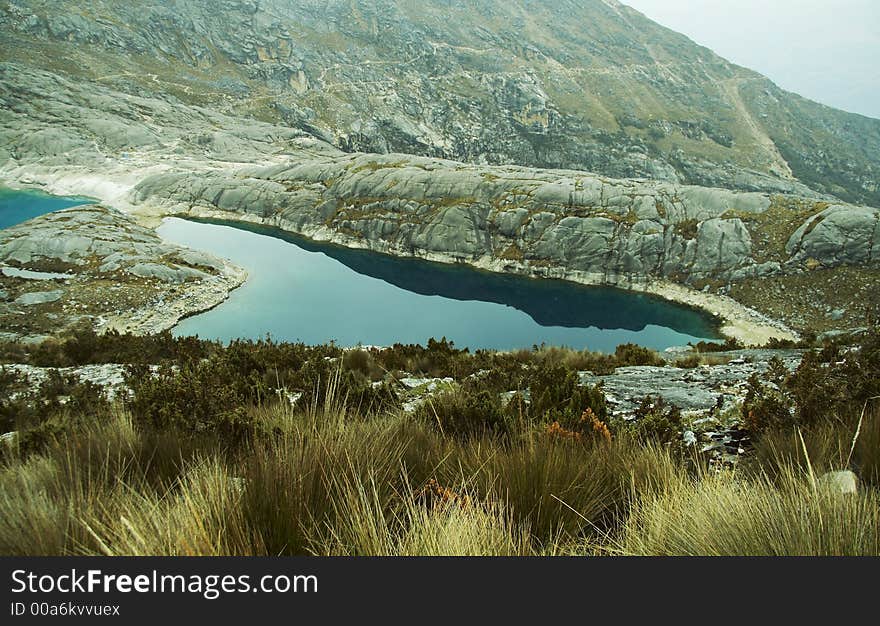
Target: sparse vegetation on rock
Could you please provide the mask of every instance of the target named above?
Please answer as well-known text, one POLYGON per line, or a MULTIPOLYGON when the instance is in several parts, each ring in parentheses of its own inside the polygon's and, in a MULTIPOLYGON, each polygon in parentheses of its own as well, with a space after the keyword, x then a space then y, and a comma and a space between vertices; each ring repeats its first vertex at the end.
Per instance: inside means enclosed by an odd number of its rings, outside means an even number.
MULTIPOLYGON (((712 455, 688 447, 682 433, 689 418, 665 400, 645 399, 630 420, 610 415, 601 387, 580 384, 570 367, 587 363, 591 356, 556 349, 506 354, 460 352, 447 342, 360 351, 355 359, 336 348, 242 341, 231 346, 163 338, 85 336, 71 338, 80 362, 132 353, 127 341, 149 345, 166 366, 155 373, 132 369, 127 398, 109 403, 95 387, 53 377, 37 393, 27 393, 19 376, 0 370, 0 384, 9 398, 0 409, 17 436, 0 441, 0 501, 6 514, 0 520, 0 554, 320 554, 335 555, 812 554, 877 554, 877 442, 880 406, 869 399, 878 393, 877 334, 868 335, 856 344, 830 344, 808 356, 794 374, 777 362, 752 383, 744 407, 746 415, 766 399, 769 386, 794 403, 790 418, 763 422, 736 472, 712 462, 712 455), (402 409, 404 398, 389 392, 398 371, 390 364, 463 377, 410 413, 402 409), (814 485, 826 472, 851 467, 861 486, 844 496, 814 485), (515 381, 530 395, 502 403, 500 391, 515 381), (368 371, 377 371, 390 387, 366 384, 368 371), (304 400, 283 392, 316 389, 304 400), (824 380, 820 395, 806 392, 824 380)), ((7 346, 3 354, 27 355, 26 349, 7 346)), ((54 358, 71 359, 62 341, 54 358)))

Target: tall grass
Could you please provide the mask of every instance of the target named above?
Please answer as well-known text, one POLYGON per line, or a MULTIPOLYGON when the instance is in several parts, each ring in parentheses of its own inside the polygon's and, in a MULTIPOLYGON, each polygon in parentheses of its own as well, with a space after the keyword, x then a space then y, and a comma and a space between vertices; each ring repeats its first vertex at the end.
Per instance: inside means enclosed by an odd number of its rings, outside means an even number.
POLYGON ((634 483, 650 482, 649 474, 669 471, 671 458, 653 447, 635 448, 631 442, 621 441, 611 446, 555 441, 547 437, 532 435, 517 445, 499 448, 490 441, 473 442, 459 453, 460 470, 459 481, 470 486, 479 497, 501 502, 516 522, 528 528, 539 545, 550 545, 558 541, 603 535, 625 511, 634 483), (642 462, 644 457, 650 457, 650 461, 642 462))
POLYGON ((534 554, 534 546, 527 528, 518 524, 497 505, 486 505, 467 497, 428 505, 409 491, 391 505, 382 496, 375 480, 364 481, 340 481, 339 498, 335 499, 335 523, 315 527, 312 543, 314 554, 341 556, 522 556, 534 554))
POLYGON ((366 417, 347 407, 344 398, 331 398, 300 411, 280 402, 254 409, 254 419, 266 425, 266 435, 227 450, 216 441, 173 431, 158 432, 134 424, 122 410, 105 422, 85 422, 36 454, 6 452, 0 462, 0 554, 203 555, 491 555, 618 554, 879 554, 880 502, 871 483, 877 460, 877 409, 866 412, 853 454, 849 454, 855 430, 805 432, 803 444, 779 435, 760 444, 754 471, 714 474, 665 447, 617 437, 611 442, 561 441, 523 423, 503 438, 482 435, 466 438, 445 434, 426 421, 399 411, 366 417), (838 496, 815 488, 807 474, 804 447, 815 471, 843 468, 849 455, 866 484, 857 496, 838 496))
POLYGON ((253 555, 266 553, 262 543, 248 531, 241 505, 241 485, 217 459, 194 462, 175 488, 161 494, 139 491, 125 484, 114 497, 83 512, 79 520, 87 532, 88 540, 75 548, 87 553, 97 553, 109 556, 123 555, 136 556, 160 555, 183 556, 253 555))
POLYGON ((847 469, 855 470, 863 482, 875 488, 880 487, 880 399, 867 403, 863 412, 845 421, 843 425, 823 424, 804 430, 785 430, 766 434, 757 441, 754 457, 754 464, 758 471, 773 477, 785 474, 790 467, 797 467, 804 471, 812 470, 817 473, 847 469))
POLYGON ((790 469, 775 481, 765 477, 745 479, 730 472, 704 476, 698 481, 678 480, 668 483, 662 491, 642 497, 636 504, 617 545, 618 553, 631 555, 720 556, 750 555, 755 556, 859 556, 880 554, 880 499, 874 491, 853 495, 845 495, 817 487, 809 475, 790 469))
MULTIPOLYGON (((320 432, 291 434, 281 441, 255 450, 252 458, 241 465, 245 486, 243 503, 248 524, 262 537, 270 554, 302 554, 310 552, 310 529, 331 523, 339 517, 338 499, 347 496, 349 491, 340 487, 348 482, 357 486, 374 482, 383 502, 392 499, 401 486, 399 476, 404 467, 410 442, 405 431, 393 423, 366 423, 358 428, 350 428, 333 436, 320 432)), ((429 456, 423 455, 411 463, 413 474, 426 473, 418 467, 429 456)))
POLYGON ((0 469, 0 554, 30 556, 63 554, 65 550, 68 520, 66 501, 56 490, 58 469, 51 459, 39 455, 17 465, 0 469))

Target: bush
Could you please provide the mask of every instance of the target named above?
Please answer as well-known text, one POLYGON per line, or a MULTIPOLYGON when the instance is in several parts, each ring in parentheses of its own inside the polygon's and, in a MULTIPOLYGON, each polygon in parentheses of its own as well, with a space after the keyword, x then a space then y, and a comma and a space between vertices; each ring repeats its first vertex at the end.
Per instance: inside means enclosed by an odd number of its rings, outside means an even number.
POLYGON ((9 362, 26 363, 42 367, 66 367, 91 364, 119 363, 156 364, 167 361, 182 361, 204 358, 221 348, 219 344, 190 337, 173 337, 169 331, 147 336, 123 334, 113 331, 98 335, 89 325, 73 330, 63 337, 49 339, 35 345, 27 345, 10 342, 0 344, 0 358, 9 362))
POLYGON ((744 344, 733 338, 728 338, 722 343, 701 341, 696 344, 690 344, 698 353, 711 353, 735 351, 744 349, 744 344))
POLYGON ((558 421, 554 421, 546 427, 546 433, 552 440, 563 441, 574 441, 582 443, 594 443, 598 442, 610 444, 613 438, 611 431, 607 424, 601 420, 588 407, 576 424, 563 425, 558 421))
POLYGON ((655 442, 663 444, 681 444, 683 427, 682 416, 679 408, 668 404, 662 397, 652 398, 647 396, 643 400, 632 421, 621 424, 619 429, 641 442, 646 443, 655 442))
POLYGON ((288 403, 287 394, 300 393, 300 406, 318 410, 328 398, 345 403, 363 413, 374 413, 397 405, 396 394, 389 385, 374 386, 360 373, 345 369, 337 357, 322 356, 322 349, 308 350, 299 345, 275 344, 268 342, 236 342, 205 359, 185 362, 177 366, 165 365, 154 371, 145 366, 134 365, 127 368, 125 382, 133 393, 126 404, 139 427, 160 431, 171 428, 188 435, 214 434, 225 444, 235 446, 267 429, 254 417, 256 408, 278 402, 288 403))
MULTIPOLYGON (((877 486, 880 461, 880 401, 865 402, 880 393, 880 356, 876 335, 867 335, 854 348, 833 342, 807 356, 795 373, 774 359, 765 375, 749 379, 743 418, 755 434, 755 452, 736 473, 710 477, 673 449, 683 427, 680 411, 654 398, 645 398, 633 424, 610 420, 601 387, 581 386, 578 370, 651 360, 653 352, 626 345, 610 356, 543 347, 506 354, 461 352, 445 341, 381 351, 243 341, 226 347, 210 343, 178 344, 167 337, 130 345, 170 356, 158 370, 134 364, 125 376, 134 393, 126 402, 132 417, 105 401, 97 388, 54 372, 39 389, 29 391, 18 377, 0 369, 0 408, 19 445, 5 445, 0 469, 0 554, 579 554, 862 554, 877 550, 877 504, 874 489, 862 489, 857 497, 831 499, 817 493, 805 475, 849 467, 868 485, 877 486), (457 377, 460 387, 435 396, 414 415, 402 411, 392 387, 391 363, 409 371, 429 371, 457 377), (499 393, 520 390, 506 406, 499 393), (304 398, 293 405, 285 394, 301 392, 304 398)), ((104 339, 83 335, 70 344, 49 342, 40 355, 58 362, 125 355, 123 336, 104 339)))
POLYGON ((327 398, 337 399, 355 410, 365 414, 372 414, 400 406, 395 387, 388 383, 374 385, 362 373, 346 369, 342 363, 325 359, 314 359, 309 361, 297 372, 286 379, 290 389, 302 394, 300 402, 302 406, 320 407, 327 398))
POLYGON ((502 409, 499 395, 485 391, 472 392, 465 388, 451 391, 445 391, 430 398, 419 409, 417 414, 419 418, 437 428, 441 433, 454 437, 470 437, 486 435, 507 436, 512 431, 514 424, 513 418, 506 415, 502 409))
POLYGON ((349 370, 362 376, 366 379, 373 381, 380 381, 386 372, 379 366, 371 352, 361 349, 347 351, 343 359, 343 365, 344 369, 349 370))
POLYGON ((747 429, 756 434, 787 428, 811 428, 825 423, 843 425, 854 415, 858 415, 869 399, 880 395, 880 335, 875 331, 865 336, 860 344, 844 352, 840 346, 831 344, 820 350, 807 352, 795 372, 790 375, 778 359, 773 360, 764 381, 755 375, 748 380, 747 393, 743 406, 743 422, 747 429))
POLYGON ((702 364, 702 358, 699 354, 694 354, 678 359, 674 364, 675 367, 683 369, 694 369, 698 367, 702 364))
POLYGON ((775 384, 764 384, 756 374, 752 374, 747 382, 747 392, 742 405, 742 421, 745 428, 752 433, 757 434, 790 427, 796 425, 796 421, 790 398, 775 384))
POLYGON ((615 351, 615 357, 619 366, 655 366, 659 367, 666 364, 664 360, 655 352, 646 348, 632 344, 624 344, 617 347, 615 351))
POLYGON ((237 445, 254 434, 257 426, 247 418, 245 409, 250 399, 242 384, 230 383, 228 371, 218 371, 215 363, 207 361, 189 364, 177 370, 167 366, 154 373, 133 367, 126 373, 126 383, 132 391, 132 396, 126 405, 138 427, 154 431, 172 430, 185 435, 213 434, 219 437, 222 442, 237 445))
POLYGON ((601 386, 581 386, 578 373, 561 366, 544 366, 532 368, 528 379, 530 394, 529 416, 534 421, 558 421, 561 425, 573 429, 577 428, 581 417, 586 409, 590 409, 600 421, 607 422, 608 412, 601 386))
POLYGON ((12 430, 17 431, 16 446, 20 454, 27 455, 43 451, 49 443, 85 422, 101 422, 110 418, 114 411, 100 388, 90 382, 81 382, 73 376, 64 376, 56 370, 50 370, 46 378, 37 390, 19 390, 19 395, 14 399, 0 400, 0 424, 5 432, 12 430))

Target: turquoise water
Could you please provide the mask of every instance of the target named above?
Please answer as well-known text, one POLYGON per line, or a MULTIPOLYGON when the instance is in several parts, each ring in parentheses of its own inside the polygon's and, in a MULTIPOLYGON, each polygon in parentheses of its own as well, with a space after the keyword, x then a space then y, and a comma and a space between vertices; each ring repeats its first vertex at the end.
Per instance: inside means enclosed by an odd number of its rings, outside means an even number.
POLYGON ((705 313, 646 295, 611 288, 587 287, 560 280, 542 280, 478 271, 462 266, 431 263, 319 243, 266 227, 215 222, 196 222, 170 218, 158 230, 166 240, 222 256, 247 269, 251 278, 218 308, 183 321, 174 331, 177 336, 196 335, 210 339, 261 338, 269 334, 276 339, 316 344, 334 341, 340 346, 421 343, 444 336, 460 348, 505 350, 544 344, 611 352, 619 344, 631 342, 659 350, 703 339, 718 339, 717 323, 705 313))
POLYGON ((19 191, 0 188, 0 229, 4 229, 24 222, 44 214, 75 206, 93 203, 95 201, 87 198, 65 197, 52 196, 38 191, 19 191))

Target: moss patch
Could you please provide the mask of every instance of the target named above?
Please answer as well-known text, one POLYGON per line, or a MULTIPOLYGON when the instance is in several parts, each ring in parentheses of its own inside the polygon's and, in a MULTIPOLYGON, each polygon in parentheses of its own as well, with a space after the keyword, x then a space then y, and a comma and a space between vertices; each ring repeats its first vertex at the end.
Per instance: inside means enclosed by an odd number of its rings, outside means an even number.
MULTIPOLYGON (((752 236, 753 242, 753 256, 757 262, 762 263, 773 261, 784 262, 788 257, 785 248, 793 233, 811 217, 827 209, 830 203, 779 195, 771 197, 771 206, 762 213, 756 213, 729 211, 722 216, 726 219, 739 218, 744 222, 752 236)), ((816 220, 812 227, 818 224, 816 220)))
POLYGON ((674 228, 677 235, 687 240, 691 240, 696 239, 699 228, 699 222, 695 219, 689 219, 676 223, 674 228))

